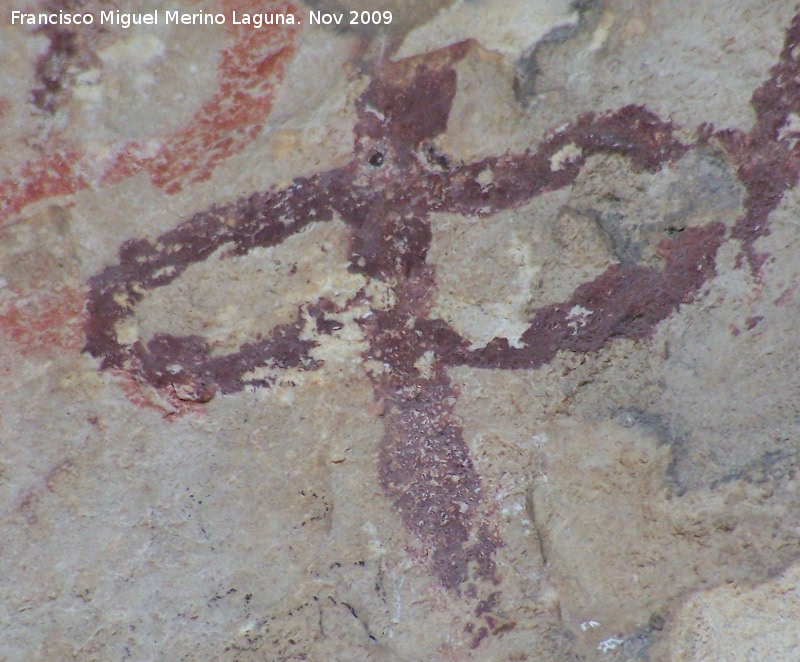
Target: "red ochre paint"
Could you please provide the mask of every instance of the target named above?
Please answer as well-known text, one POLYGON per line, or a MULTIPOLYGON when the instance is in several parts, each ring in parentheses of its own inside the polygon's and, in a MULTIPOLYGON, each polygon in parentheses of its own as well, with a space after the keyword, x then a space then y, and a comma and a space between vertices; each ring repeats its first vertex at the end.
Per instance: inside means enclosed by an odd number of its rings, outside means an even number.
POLYGON ((0 333, 15 342, 22 353, 26 355, 57 349, 79 351, 84 341, 84 328, 87 320, 84 308, 86 296, 85 288, 77 289, 66 287, 54 292, 40 291, 28 292, 24 294, 16 293, 0 307, 0 333))
MULTIPOLYGON (((258 30, 246 25, 229 26, 233 44, 223 52, 217 75, 217 89, 195 114, 188 124, 162 141, 162 146, 155 155, 145 157, 142 145, 134 141, 121 146, 107 145, 114 155, 98 157, 84 150, 82 146, 64 139, 64 148, 39 160, 30 162, 0 181, 0 225, 29 205, 51 197, 72 194, 91 186, 98 188, 116 183, 141 172, 147 173, 153 185, 171 194, 179 192, 187 185, 208 179, 219 164, 244 148, 260 131, 270 112, 275 92, 283 79, 286 65, 296 50, 297 26, 265 26, 258 30)), ((48 73, 47 84, 38 89, 56 91, 63 97, 67 90, 66 68, 40 64, 48 73), (53 78, 59 71, 61 78, 53 78)), ((51 35, 51 48, 58 52, 50 59, 60 62, 71 52, 65 45, 68 41, 75 48, 74 40, 65 40, 62 28, 52 28, 46 34, 51 35)), ((277 12, 296 12, 295 4, 287 2, 273 2, 267 9, 277 12)), ((223 11, 238 9, 243 2, 235 0, 222 0, 223 11)), ((55 97, 49 93, 49 105, 56 104, 55 97)))

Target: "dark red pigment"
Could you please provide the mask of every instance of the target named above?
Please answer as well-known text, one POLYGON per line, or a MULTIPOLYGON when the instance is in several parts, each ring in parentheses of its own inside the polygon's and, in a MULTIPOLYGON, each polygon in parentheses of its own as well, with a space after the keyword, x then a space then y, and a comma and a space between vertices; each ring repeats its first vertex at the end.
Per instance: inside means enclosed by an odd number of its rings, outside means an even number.
MULTIPOLYGON (((40 110, 52 115, 69 99, 73 85, 77 75, 91 68, 100 66, 100 60, 96 53, 104 44, 103 34, 107 31, 97 22, 98 6, 95 0, 51 0, 44 5, 43 11, 50 13, 69 12, 94 14, 96 19, 93 24, 85 26, 46 25, 35 29, 49 40, 48 49, 37 59, 36 70, 37 86, 31 91, 31 102, 40 110)), ((114 4, 106 2, 98 8, 107 10, 114 9, 114 4)))
MULTIPOLYGON (((152 242, 142 239, 123 243, 118 262, 91 278, 85 351, 100 359, 101 369, 119 368, 160 389, 180 385, 200 401, 262 383, 246 382, 242 376, 258 366, 320 368, 310 355, 315 342, 301 339, 304 323, 299 310, 296 322, 265 331, 265 337, 226 356, 212 356, 204 338, 158 335, 147 346, 119 344, 114 326, 132 313, 145 292, 171 283, 190 265, 204 260, 225 244, 237 256, 257 246, 275 246, 311 222, 329 221, 337 213, 350 228, 350 270, 390 284, 398 302, 391 310, 375 310, 359 323, 370 346, 364 357, 382 362, 386 370, 372 376, 375 398, 384 404, 384 434, 379 447, 378 479, 406 525, 424 546, 433 571, 445 587, 457 591, 471 578, 498 582, 493 554, 503 543, 497 535, 454 408, 459 393, 449 380, 447 367, 459 365, 512 369, 534 368, 549 362, 560 349, 583 353, 600 349, 615 337, 644 338, 715 275, 715 254, 726 237, 721 223, 690 228, 660 242, 657 249, 663 261, 661 270, 636 264, 616 265, 578 287, 567 301, 542 307, 534 313, 518 349, 499 337, 477 351, 446 322, 428 317, 436 287, 435 271, 426 261, 432 237, 429 215, 438 210, 485 216, 526 203, 537 195, 573 184, 589 154, 612 153, 629 159, 632 168, 652 171, 715 138, 725 147, 747 192, 745 212, 732 231, 754 271, 765 261, 752 247, 767 231, 768 216, 798 176, 798 153, 793 136, 778 137, 791 112, 800 112, 800 66, 792 54, 800 41, 800 16, 790 27, 780 61, 752 98, 759 120, 749 133, 701 128, 697 144, 684 146, 673 136, 673 126, 639 105, 601 114, 587 113, 540 143, 536 151, 487 158, 477 163, 456 165, 432 143, 445 130, 456 87, 455 64, 469 51, 468 42, 382 67, 358 101, 353 160, 343 167, 298 180, 284 190, 273 190, 200 212, 152 242), (570 143, 580 147, 583 154, 553 173, 550 157, 570 143), (570 313, 576 305, 592 312, 577 323, 570 313), (478 175, 491 172, 491 184, 481 186, 478 175), (425 375, 416 366, 429 351, 425 375)), ((337 323, 326 314, 340 312, 331 301, 321 300, 307 303, 318 333, 336 333, 337 323)), ((472 583, 464 595, 478 601, 475 614, 490 623, 501 593, 492 590, 480 601, 472 583)), ((477 646, 490 630, 481 626, 472 642, 477 646)), ((355 303, 369 301, 362 292, 355 303)))
POLYGON ((46 52, 39 58, 36 68, 36 78, 39 84, 32 92, 32 100, 34 105, 42 111, 53 114, 60 104, 61 98, 66 92, 66 80, 70 77, 69 68, 71 63, 79 52, 76 33, 55 27, 47 26, 41 30, 47 37, 50 43, 46 52))
POLYGON ((731 235, 742 243, 742 254, 756 275, 769 256, 756 251, 755 244, 758 238, 769 234, 768 216, 779 204, 787 190, 794 187, 800 174, 800 131, 788 131, 791 114, 800 114, 800 14, 797 14, 787 32, 779 60, 770 70, 770 78, 754 91, 751 102, 756 114, 756 122, 748 133, 735 128, 714 132, 710 124, 700 128, 700 141, 716 138, 724 147, 737 169, 738 178, 746 188, 745 212, 737 221, 731 235))

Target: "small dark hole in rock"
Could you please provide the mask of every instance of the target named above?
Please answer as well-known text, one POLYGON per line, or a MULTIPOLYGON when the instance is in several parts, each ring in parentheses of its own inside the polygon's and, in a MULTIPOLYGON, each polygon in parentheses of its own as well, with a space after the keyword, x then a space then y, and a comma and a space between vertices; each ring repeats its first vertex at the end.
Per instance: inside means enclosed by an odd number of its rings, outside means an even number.
POLYGON ((665 619, 660 615, 655 613, 650 616, 648 623, 653 629, 659 631, 663 630, 665 623, 665 619))

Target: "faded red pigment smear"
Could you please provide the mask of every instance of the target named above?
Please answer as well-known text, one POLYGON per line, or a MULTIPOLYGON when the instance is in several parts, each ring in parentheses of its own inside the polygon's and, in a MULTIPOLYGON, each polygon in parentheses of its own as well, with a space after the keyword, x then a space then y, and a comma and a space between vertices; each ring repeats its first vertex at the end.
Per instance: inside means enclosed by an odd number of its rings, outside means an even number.
MULTIPOLYGON (((156 155, 148 155, 143 145, 133 141, 117 148, 108 145, 112 158, 89 155, 80 146, 64 141, 67 146, 56 153, 25 165, 16 173, 0 182, 0 217, 7 217, 40 200, 59 195, 71 194, 91 186, 102 186, 117 183, 137 173, 147 172, 153 184, 169 193, 177 193, 188 184, 208 179, 222 162, 245 147, 260 131, 271 109, 276 89, 283 79, 286 65, 295 51, 298 26, 266 26, 257 30, 249 26, 231 26, 234 44, 223 52, 217 75, 218 83, 215 93, 197 112, 187 125, 174 134, 165 138, 156 155), (103 173, 92 180, 86 173, 103 173)), ((54 27, 47 34, 52 44, 37 65, 39 86, 31 93, 34 103, 47 112, 53 112, 69 98, 70 83, 74 66, 97 60, 81 33, 54 27)), ((274 2, 260 11, 297 12, 296 6, 288 2, 274 2)), ((246 0, 222 0, 222 10, 227 13, 250 6, 246 0)), ((76 3, 58 1, 50 4, 56 11, 76 3)))
POLYGON ((83 289, 64 288, 57 292, 46 292, 26 293, 26 297, 17 293, 0 308, 0 333, 17 343, 23 354, 37 353, 57 348, 75 351, 81 348, 84 338, 83 330, 86 323, 84 308, 86 293, 83 289))
POLYGON ((115 378, 115 383, 123 392, 130 402, 139 407, 153 410, 161 414, 166 419, 194 414, 200 415, 204 414, 203 399, 197 396, 194 401, 186 398, 183 384, 178 383, 174 387, 162 389, 143 388, 141 383, 127 371, 117 369, 111 372, 115 378))
MULTIPOLYGON (((232 26, 236 43, 223 52, 218 72, 218 86, 212 98, 203 105, 188 125, 170 137, 154 157, 140 157, 141 145, 131 144, 120 154, 104 181, 111 182, 143 170, 149 173, 152 184, 168 193, 178 193, 185 185, 208 179, 219 164, 230 156, 242 150, 260 132, 269 113, 276 88, 282 81, 287 60, 293 53, 298 26, 269 26, 256 30, 247 25, 232 26)), ((223 9, 226 13, 248 7, 250 3, 232 0, 223 0, 223 9)), ((281 13, 298 12, 292 3, 273 3, 269 10, 281 13)))
POLYGON ((14 176, 0 181, 0 224, 12 214, 19 212, 23 207, 34 202, 56 196, 70 194, 87 187, 88 182, 75 165, 80 162, 81 157, 78 151, 71 149, 56 152, 40 160, 25 165, 14 176))
MULTIPOLYGON (((661 269, 637 264, 613 265, 596 278, 579 286, 567 300, 542 307, 532 315, 520 349, 497 337, 482 349, 470 349, 470 343, 445 321, 429 317, 436 290, 436 273, 426 261, 432 238, 430 213, 444 211, 485 217, 524 204, 537 195, 571 185, 592 153, 613 153, 629 160, 632 168, 653 171, 718 137, 736 161, 740 178, 752 194, 733 233, 750 256, 754 239, 766 231, 767 214, 757 230, 747 222, 758 210, 773 209, 774 195, 766 196, 753 174, 764 154, 788 154, 784 138, 777 137, 782 115, 771 120, 759 109, 759 124, 748 134, 702 132, 696 145, 680 144, 671 126, 643 107, 631 105, 603 114, 587 113, 543 140, 535 151, 487 158, 476 163, 457 165, 438 152, 433 140, 445 131, 456 88, 455 64, 472 48, 468 41, 424 56, 382 66, 357 102, 353 160, 343 167, 295 180, 288 188, 260 193, 198 213, 154 241, 134 240, 123 243, 117 262, 90 279, 85 350, 101 360, 101 369, 121 369, 162 391, 177 387, 201 400, 269 382, 246 380, 244 375, 259 366, 319 369, 322 365, 311 357, 315 342, 307 339, 305 309, 320 334, 336 334, 336 322, 325 315, 372 303, 364 289, 341 307, 323 298, 300 307, 295 322, 266 331, 261 339, 225 356, 213 356, 203 337, 160 334, 148 343, 121 344, 114 327, 132 313, 147 291, 173 283, 188 266, 203 261, 224 245, 234 257, 259 246, 275 246, 310 223, 340 217, 350 230, 349 270, 390 286, 396 302, 391 309, 374 308, 358 321, 369 345, 363 357, 383 364, 383 370, 370 375, 376 399, 382 404, 384 431, 379 448, 378 475, 381 487, 423 549, 441 585, 476 603, 474 614, 483 624, 468 623, 465 629, 476 648, 484 638, 515 626, 499 617, 500 579, 494 558, 502 542, 454 410, 459 393, 448 377, 448 367, 464 365, 495 369, 531 369, 548 363, 560 349, 578 353, 600 350, 614 338, 645 338, 682 304, 689 304, 715 273, 715 256, 727 233, 719 222, 687 229, 658 243, 661 269), (577 145, 582 153, 553 172, 550 159, 566 145, 577 145), (570 313, 576 306, 593 312, 576 323, 570 313), (771 204, 757 206, 758 195, 771 204)), ((795 18, 780 62, 763 90, 784 86, 800 24, 795 18)), ((800 97, 780 88, 785 108, 794 107, 800 97)), ((787 174, 778 189, 795 181, 787 174)), ((795 172, 781 161, 784 172, 795 172)))

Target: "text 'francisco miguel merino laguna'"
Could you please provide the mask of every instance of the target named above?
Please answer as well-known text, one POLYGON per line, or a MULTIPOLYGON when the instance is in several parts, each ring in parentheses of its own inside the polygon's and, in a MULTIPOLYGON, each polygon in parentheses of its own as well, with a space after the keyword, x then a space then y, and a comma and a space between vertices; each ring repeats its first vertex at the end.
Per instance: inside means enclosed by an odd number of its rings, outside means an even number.
MULTIPOLYGON (((135 25, 219 25, 227 23, 226 14, 203 12, 186 13, 178 11, 164 11, 154 10, 150 12, 127 13, 116 10, 100 11, 98 16, 92 13, 65 12, 64 10, 56 12, 27 13, 19 11, 11 11, 11 25, 91 25, 96 21, 102 25, 116 25, 125 28, 135 25)), ((267 25, 293 25, 300 22, 298 17, 291 13, 259 13, 251 14, 232 11, 231 25, 252 25, 255 29, 267 25)))

